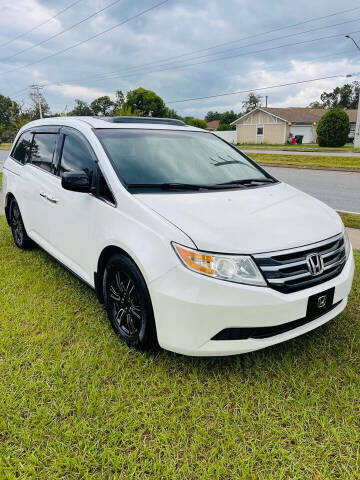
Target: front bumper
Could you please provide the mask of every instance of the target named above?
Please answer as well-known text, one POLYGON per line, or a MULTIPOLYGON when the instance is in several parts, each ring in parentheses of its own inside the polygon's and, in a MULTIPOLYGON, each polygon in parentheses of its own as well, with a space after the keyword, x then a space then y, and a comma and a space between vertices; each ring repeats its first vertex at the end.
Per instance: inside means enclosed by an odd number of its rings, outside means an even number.
POLYGON ((149 288, 154 310, 159 344, 165 349, 183 354, 195 356, 215 356, 239 354, 257 350, 288 340, 307 332, 325 323, 336 316, 346 307, 347 299, 351 289, 354 271, 354 261, 352 251, 342 271, 336 278, 313 287, 289 294, 284 294, 267 287, 257 287, 227 282, 206 277, 190 271, 181 265, 171 270, 167 274, 151 283, 149 288), (335 286, 335 291, 333 303, 338 305, 326 314, 297 328, 267 338, 239 340, 210 340, 219 332, 228 328, 268 327, 283 324, 306 317, 307 304, 309 296, 322 292, 335 286))

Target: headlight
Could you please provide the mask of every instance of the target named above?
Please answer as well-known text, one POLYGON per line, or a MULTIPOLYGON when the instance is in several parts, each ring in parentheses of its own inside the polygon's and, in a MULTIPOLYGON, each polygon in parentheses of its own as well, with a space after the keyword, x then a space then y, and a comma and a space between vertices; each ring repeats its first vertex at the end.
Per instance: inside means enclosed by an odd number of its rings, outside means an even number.
POLYGON ((266 283, 252 258, 248 256, 239 255, 213 254, 190 249, 174 243, 172 243, 176 253, 184 265, 191 270, 211 277, 227 281, 245 284, 261 286, 266 286, 266 283))
POLYGON ((351 246, 349 238, 347 233, 345 229, 344 231, 344 244, 346 260, 348 259, 350 254, 351 248, 351 246))

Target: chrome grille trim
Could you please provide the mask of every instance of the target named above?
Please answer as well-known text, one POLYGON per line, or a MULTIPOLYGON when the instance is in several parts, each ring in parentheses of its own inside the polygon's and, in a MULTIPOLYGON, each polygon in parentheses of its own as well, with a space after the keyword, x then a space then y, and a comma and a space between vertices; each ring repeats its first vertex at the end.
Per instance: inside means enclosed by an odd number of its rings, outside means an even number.
POLYGON ((284 293, 289 293, 301 290, 324 282, 340 274, 346 262, 345 251, 344 235, 341 233, 326 240, 291 249, 263 253, 252 255, 256 263, 270 287, 284 293), (309 270, 307 259, 310 254, 318 254, 323 265, 323 269, 321 273, 317 275, 312 274, 309 270))
POLYGON ((343 233, 341 233, 337 235, 329 238, 329 239, 311 244, 303 245, 305 246, 292 248, 285 250, 280 250, 269 252, 261 253, 253 255, 254 258, 259 257, 263 258, 266 257, 271 257, 275 255, 283 255, 290 254, 298 252, 302 252, 306 250, 312 250, 323 246, 335 241, 343 238, 343 233))

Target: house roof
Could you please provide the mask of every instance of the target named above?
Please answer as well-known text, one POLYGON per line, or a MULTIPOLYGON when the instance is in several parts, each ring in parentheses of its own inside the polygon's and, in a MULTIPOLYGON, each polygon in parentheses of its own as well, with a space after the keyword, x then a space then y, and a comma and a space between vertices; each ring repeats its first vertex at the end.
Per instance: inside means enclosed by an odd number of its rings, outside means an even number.
POLYGON ((219 126, 219 120, 214 120, 207 123, 207 129, 212 129, 216 130, 219 126))
MULTIPOLYGON (((285 108, 273 108, 261 107, 252 111, 258 110, 258 109, 266 112, 279 118, 290 122, 307 124, 308 123, 318 122, 319 120, 327 111, 326 109, 312 108, 291 107, 285 108)), ((355 123, 356 121, 357 110, 353 109, 345 110, 348 115, 351 123, 355 123)), ((246 115, 233 122, 236 123, 240 120, 245 117, 246 115)))

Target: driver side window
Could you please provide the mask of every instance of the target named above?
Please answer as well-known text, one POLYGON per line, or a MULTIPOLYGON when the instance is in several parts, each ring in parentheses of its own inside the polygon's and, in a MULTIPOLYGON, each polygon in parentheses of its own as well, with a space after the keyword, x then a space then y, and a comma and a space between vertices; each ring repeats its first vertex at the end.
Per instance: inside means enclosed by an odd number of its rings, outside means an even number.
POLYGON ((60 163, 60 177, 65 172, 70 172, 74 171, 81 172, 85 172, 91 179, 94 171, 95 165, 92 154, 88 146, 81 138, 76 135, 69 134, 65 134, 60 163))

